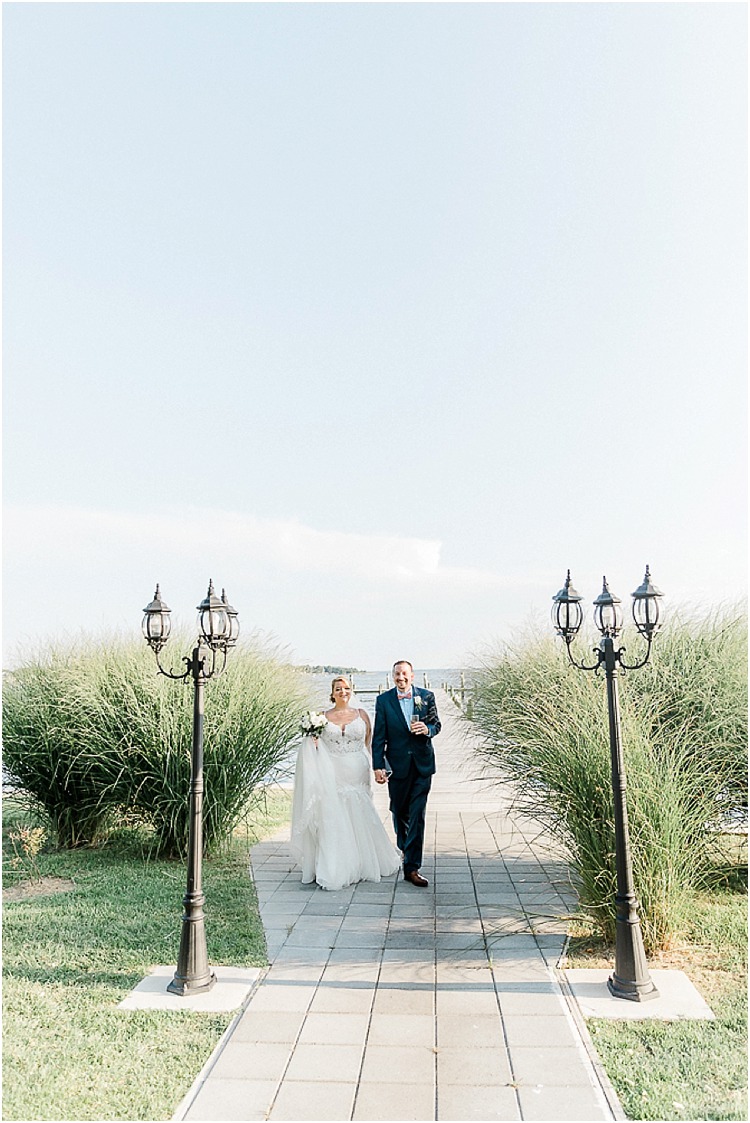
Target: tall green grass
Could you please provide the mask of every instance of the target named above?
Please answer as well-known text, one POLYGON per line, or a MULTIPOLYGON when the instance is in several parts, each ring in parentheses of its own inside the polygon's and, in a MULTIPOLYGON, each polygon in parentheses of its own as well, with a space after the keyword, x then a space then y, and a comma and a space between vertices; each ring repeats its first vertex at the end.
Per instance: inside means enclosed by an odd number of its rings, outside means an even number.
POLYGON ((678 612, 665 632, 659 636, 654 651, 656 660, 642 671, 628 676, 628 692, 634 703, 650 717, 649 733, 656 746, 668 746, 671 739, 686 737, 695 756, 690 766, 712 776, 709 783, 716 800, 715 816, 717 824, 733 818, 746 819, 748 806, 747 682, 748 678, 747 617, 744 607, 715 609, 699 619, 678 612))
MULTIPOLYGON (((747 648, 745 612, 729 609, 702 619, 675 618, 656 643, 651 665, 621 677, 620 695, 634 879, 640 902, 644 942, 649 952, 667 946, 684 925, 690 906, 690 891, 704 883, 715 862, 716 825, 726 814, 746 811, 747 648)), ((530 633, 486 656, 475 683, 473 722, 480 735, 479 752, 492 776, 512 781, 519 807, 545 825, 567 853, 577 879, 581 904, 608 940, 614 937, 615 862, 613 808, 605 684, 603 676, 580 672, 569 664, 563 645, 551 636, 530 633)))
MULTIPOLYGON (((153 829, 155 848, 160 855, 181 855, 187 848, 193 696, 192 680, 175 683, 158 674, 153 656, 144 643, 113 638, 80 642, 73 648, 51 647, 7 676, 4 685, 4 765, 12 781, 46 814, 60 846, 72 847, 99 843, 116 824, 145 823, 153 829)), ((284 760, 295 737, 300 713, 309 699, 303 678, 284 662, 281 652, 261 643, 256 636, 231 653, 225 673, 207 684, 204 727, 204 839, 207 852, 217 849, 243 815, 254 788, 284 760)), ((169 643, 175 660, 192 645, 182 636, 169 643)))

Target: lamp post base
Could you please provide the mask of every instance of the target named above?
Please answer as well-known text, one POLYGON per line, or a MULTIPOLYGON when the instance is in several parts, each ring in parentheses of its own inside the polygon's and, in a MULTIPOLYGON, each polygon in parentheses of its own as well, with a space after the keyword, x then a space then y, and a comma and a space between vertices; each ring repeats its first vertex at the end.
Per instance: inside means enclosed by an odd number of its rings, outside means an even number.
POLYGON ((607 981, 608 989, 613 996, 631 1001, 641 1002, 659 998, 659 992, 650 977, 641 982, 633 980, 625 980, 619 977, 615 971, 607 981))
MULTIPOLYGON (((632 891, 622 895, 618 894, 616 900, 617 915, 615 933, 615 951, 614 970, 608 981, 608 987, 612 996, 638 1002, 646 1001, 659 997, 659 993, 649 973, 638 915, 635 895, 632 891)), ((626 876, 631 881, 629 861, 626 876)))
POLYGON ((192 995, 205 992, 210 991, 217 981, 214 973, 211 970, 207 975, 195 978, 189 978, 176 974, 168 986, 167 991, 173 994, 183 997, 188 997, 192 995))

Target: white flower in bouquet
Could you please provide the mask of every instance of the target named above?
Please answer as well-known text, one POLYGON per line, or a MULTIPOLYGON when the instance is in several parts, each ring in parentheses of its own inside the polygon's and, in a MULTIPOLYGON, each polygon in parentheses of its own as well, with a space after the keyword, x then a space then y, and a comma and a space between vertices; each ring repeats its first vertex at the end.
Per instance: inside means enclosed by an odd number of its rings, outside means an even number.
POLYGON ((328 723, 327 719, 323 713, 319 713, 309 709, 302 717, 300 725, 301 732, 306 736, 312 736, 317 737, 328 723))

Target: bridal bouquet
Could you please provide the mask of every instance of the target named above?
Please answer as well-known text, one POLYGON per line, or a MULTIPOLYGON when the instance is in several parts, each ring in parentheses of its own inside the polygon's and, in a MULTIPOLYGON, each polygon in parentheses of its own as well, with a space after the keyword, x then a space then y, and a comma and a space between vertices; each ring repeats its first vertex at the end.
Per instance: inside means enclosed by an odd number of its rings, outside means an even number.
POLYGON ((328 722, 324 714, 316 712, 312 710, 307 710, 301 719, 300 728, 303 735, 317 737, 328 722))

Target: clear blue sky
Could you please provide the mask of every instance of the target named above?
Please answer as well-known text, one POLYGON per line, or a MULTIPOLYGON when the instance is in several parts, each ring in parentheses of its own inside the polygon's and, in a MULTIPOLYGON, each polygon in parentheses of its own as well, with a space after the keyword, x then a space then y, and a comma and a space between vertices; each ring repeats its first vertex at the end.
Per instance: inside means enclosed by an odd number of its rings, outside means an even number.
POLYGON ((406 655, 421 667, 457 665, 531 618, 544 619, 568 566, 590 606, 605 573, 623 601, 641 581, 646 562, 672 605, 714 603, 746 591, 746 8, 744 4, 373 4, 8 3, 4 4, 5 298, 5 664, 17 659, 17 646, 79 629, 136 628, 157 580, 176 615, 191 623, 209 578, 226 587, 245 628, 273 633, 300 661, 347 662, 377 670, 406 655))

